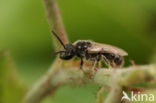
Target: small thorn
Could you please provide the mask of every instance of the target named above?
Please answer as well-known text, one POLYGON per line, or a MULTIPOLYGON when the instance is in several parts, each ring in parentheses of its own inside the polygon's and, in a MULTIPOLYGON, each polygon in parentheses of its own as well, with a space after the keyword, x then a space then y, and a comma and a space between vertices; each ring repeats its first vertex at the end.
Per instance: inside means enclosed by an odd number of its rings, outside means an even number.
POLYGON ((54 53, 49 56, 54 56, 55 54, 54 53))
POLYGON ((136 65, 134 61, 135 60, 132 60, 130 61, 133 67, 136 67, 136 65))
POLYGON ((113 62, 113 67, 115 71, 117 69, 117 65, 113 62))
POLYGON ((95 69, 93 70, 97 72, 99 70, 97 68, 93 68, 95 69))
POLYGON ((140 93, 145 92, 145 89, 143 88, 130 88, 130 91, 133 91, 135 95, 136 94, 139 92, 142 92, 140 93))

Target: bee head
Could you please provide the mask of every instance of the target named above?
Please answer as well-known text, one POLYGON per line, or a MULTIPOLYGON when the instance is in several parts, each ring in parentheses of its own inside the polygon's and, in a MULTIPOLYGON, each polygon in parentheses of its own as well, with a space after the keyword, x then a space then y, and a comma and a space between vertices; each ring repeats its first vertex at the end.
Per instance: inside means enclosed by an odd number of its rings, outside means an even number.
POLYGON ((62 46, 63 46, 64 50, 59 51, 54 53, 53 55, 59 54, 61 59, 66 60, 68 60, 75 56, 76 52, 75 47, 71 44, 66 44, 66 46, 63 42, 56 33, 57 32, 52 31, 52 32, 57 39, 58 39, 62 46))
POLYGON ((75 56, 76 52, 75 47, 71 44, 67 44, 66 43, 65 48, 62 52, 58 53, 60 54, 60 58, 64 60, 68 60, 75 56))

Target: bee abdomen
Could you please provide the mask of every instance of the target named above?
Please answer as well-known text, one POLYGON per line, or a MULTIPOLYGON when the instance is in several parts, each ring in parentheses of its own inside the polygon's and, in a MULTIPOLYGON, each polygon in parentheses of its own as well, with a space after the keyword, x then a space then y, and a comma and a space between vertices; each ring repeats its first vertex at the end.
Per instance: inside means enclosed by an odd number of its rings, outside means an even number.
POLYGON ((103 53, 104 56, 111 62, 113 62, 117 65, 122 65, 124 60, 123 61, 123 57, 122 56, 109 53, 103 53))

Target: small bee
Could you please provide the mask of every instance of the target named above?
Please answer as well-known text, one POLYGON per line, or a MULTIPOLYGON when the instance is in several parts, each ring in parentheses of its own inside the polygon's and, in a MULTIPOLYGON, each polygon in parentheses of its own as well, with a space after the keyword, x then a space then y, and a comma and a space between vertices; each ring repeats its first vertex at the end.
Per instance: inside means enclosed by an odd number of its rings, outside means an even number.
POLYGON ((68 43, 69 44, 64 44, 62 41, 54 31, 51 32, 54 34, 54 35, 59 41, 62 45, 64 49, 55 53, 55 54, 59 54, 59 57, 64 60, 69 60, 73 58, 75 56, 79 57, 81 59, 80 68, 82 68, 84 63, 84 59, 92 61, 92 65, 95 66, 98 61, 104 60, 105 64, 109 67, 111 66, 111 64, 119 66, 122 66, 124 62, 124 58, 123 57, 128 55, 128 53, 121 49, 111 45, 98 43, 88 40, 78 40, 72 44, 68 43))

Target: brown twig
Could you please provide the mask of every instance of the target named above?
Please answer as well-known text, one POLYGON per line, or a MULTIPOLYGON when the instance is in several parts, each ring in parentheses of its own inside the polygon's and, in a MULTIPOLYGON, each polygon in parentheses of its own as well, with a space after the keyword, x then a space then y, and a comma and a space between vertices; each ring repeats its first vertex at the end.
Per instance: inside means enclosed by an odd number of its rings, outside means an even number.
MULTIPOLYGON (((24 103, 36 103, 38 102, 48 95, 47 93, 55 91, 58 87, 63 85, 68 84, 82 85, 87 83, 91 83, 104 87, 112 88, 110 94, 106 100, 105 103, 118 103, 114 101, 119 101, 122 93, 122 88, 128 87, 134 85, 132 84, 137 84, 146 82, 150 83, 150 81, 155 81, 156 83, 156 65, 139 66, 135 67, 131 67, 123 69, 118 69, 115 71, 112 69, 100 69, 97 71, 95 73, 91 78, 80 70, 78 68, 80 67, 60 67, 60 65, 56 64, 54 64, 55 67, 52 67, 45 76, 38 81, 28 93, 26 97, 25 98, 24 103), (109 75, 110 76, 105 76, 105 75, 109 75), (46 86, 45 88, 45 84, 46 82, 46 86), (113 97, 115 96, 116 98, 113 97), (48 84, 47 82, 48 80, 48 84), (43 86, 44 84, 44 88, 43 86)), ((101 101, 101 96, 98 96, 100 99, 97 98, 97 100, 101 101)), ((87 69, 86 67, 83 69, 87 69)))
POLYGON ((50 93, 54 93, 56 89, 58 86, 59 85, 53 86, 51 86, 51 78, 52 80, 54 73, 55 75, 58 70, 58 68, 60 64, 58 60, 56 60, 51 67, 51 68, 36 84, 35 83, 32 89, 29 89, 31 90, 27 93, 26 97, 25 97, 23 102, 26 103, 36 103, 40 101, 41 100, 50 93))
MULTIPOLYGON (((55 0, 43 0, 45 8, 48 21, 49 25, 50 25, 50 29, 56 31, 61 39, 65 44, 68 43, 68 39, 63 25, 59 10, 58 8, 55 0)), ((56 50, 59 50, 60 48, 60 44, 54 37, 54 46, 56 50)))

